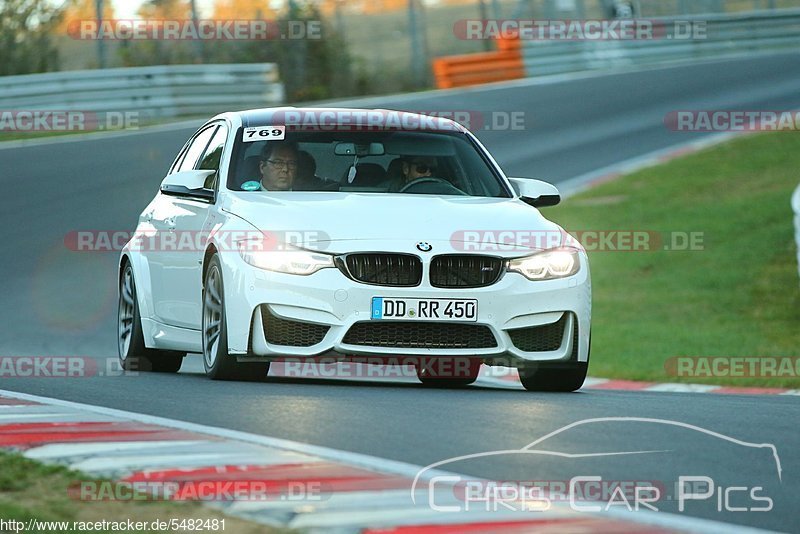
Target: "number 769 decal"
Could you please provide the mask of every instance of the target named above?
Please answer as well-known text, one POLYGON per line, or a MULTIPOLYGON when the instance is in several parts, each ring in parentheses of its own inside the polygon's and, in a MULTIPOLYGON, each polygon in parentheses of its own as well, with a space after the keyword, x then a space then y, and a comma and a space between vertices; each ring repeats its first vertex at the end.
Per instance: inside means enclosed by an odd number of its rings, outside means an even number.
POLYGON ((285 136, 285 126, 281 125, 280 126, 274 125, 272 126, 250 127, 244 128, 242 141, 247 142, 271 140, 283 140, 285 136))

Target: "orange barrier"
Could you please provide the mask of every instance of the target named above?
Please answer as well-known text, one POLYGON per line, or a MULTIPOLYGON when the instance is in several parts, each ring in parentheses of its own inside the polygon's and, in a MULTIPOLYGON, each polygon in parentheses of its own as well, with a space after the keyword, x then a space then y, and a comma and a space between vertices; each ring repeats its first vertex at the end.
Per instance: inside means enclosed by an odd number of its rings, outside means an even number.
POLYGON ((506 38, 497 40, 497 51, 442 57, 434 59, 432 64, 436 85, 439 89, 467 86, 516 79, 525 77, 525 71, 522 59, 519 39, 511 39, 506 38))
POLYGON ((519 51, 521 48, 521 40, 516 37, 508 37, 504 38, 497 38, 495 41, 497 46, 499 50, 512 51, 519 51))

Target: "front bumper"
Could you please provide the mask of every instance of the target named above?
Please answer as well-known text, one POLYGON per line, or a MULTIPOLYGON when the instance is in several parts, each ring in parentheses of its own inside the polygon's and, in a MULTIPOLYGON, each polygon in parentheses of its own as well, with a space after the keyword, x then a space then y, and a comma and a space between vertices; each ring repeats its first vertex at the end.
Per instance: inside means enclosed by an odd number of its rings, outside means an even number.
POLYGON ((336 268, 323 269, 309 276, 290 275, 258 269, 244 262, 238 254, 223 255, 228 341, 230 353, 241 357, 275 359, 280 357, 347 356, 463 356, 480 357, 486 364, 515 366, 528 361, 563 361, 573 359, 583 363, 588 359, 591 312, 591 280, 585 255, 581 253, 581 270, 575 275, 565 279, 533 282, 516 273, 506 272, 494 285, 476 289, 441 289, 428 286, 426 264, 422 284, 416 287, 388 287, 363 284, 349 279, 336 268), (478 323, 457 323, 486 326, 496 341, 495 346, 480 348, 440 348, 373 346, 346 342, 347 333, 355 323, 370 322, 372 297, 407 298, 453 298, 478 299, 478 323), (298 346, 270 343, 265 336, 263 319, 267 316, 328 327, 320 341, 309 346, 298 346), (558 323, 564 317, 562 339, 555 350, 534 351, 524 350, 514 344, 511 333, 521 329, 558 323), (263 313, 262 306, 267 306, 268 314, 263 313))

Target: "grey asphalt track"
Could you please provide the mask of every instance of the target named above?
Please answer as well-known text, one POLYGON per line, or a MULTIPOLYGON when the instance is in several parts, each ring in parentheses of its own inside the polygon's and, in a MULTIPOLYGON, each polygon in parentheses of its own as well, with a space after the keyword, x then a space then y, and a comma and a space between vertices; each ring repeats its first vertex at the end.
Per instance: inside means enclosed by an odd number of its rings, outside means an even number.
MULTIPOLYGON (((575 459, 505 455, 448 466, 449 470, 495 479, 564 481, 575 475, 599 475, 608 480, 650 480, 659 482, 673 498, 679 475, 711 476, 718 486, 764 487, 756 493, 774 499, 772 512, 718 512, 716 495, 707 501, 691 501, 683 514, 784 531, 800 531, 795 514, 800 491, 798 449, 800 410, 796 397, 751 397, 589 390, 574 394, 543 395, 489 387, 473 387, 466 390, 427 390, 411 382, 386 383, 278 378, 264 384, 211 382, 202 377, 197 356, 188 358, 180 375, 98 376, 83 378, 0 378, 0 388, 129 410, 305 442, 424 465, 454 456, 500 449, 518 449, 561 426, 586 418, 631 416, 674 420, 695 425, 747 442, 775 444, 780 457, 782 481, 771 453, 683 428, 643 422, 601 422, 570 430, 549 442, 549 449, 565 452, 661 451, 629 456, 575 459)), ((95 358, 104 370, 107 358, 115 359, 116 253, 77 253, 65 248, 64 237, 73 230, 133 230, 138 214, 151 198, 173 157, 191 132, 191 128, 0 150, 3 250, 0 265, 0 355, 77 355, 95 358)), ((443 95, 432 93, 369 101, 369 106, 418 110, 451 110, 524 112, 525 129, 512 131, 476 131, 509 175, 538 177, 557 182, 705 135, 670 132, 662 122, 669 111, 704 109, 800 109, 800 55, 794 54, 714 62, 540 85, 509 84, 443 95)), ((740 495, 730 501, 732 506, 763 506, 762 502, 743 503, 740 495)), ((675 500, 663 503, 662 509, 675 511, 675 500)))

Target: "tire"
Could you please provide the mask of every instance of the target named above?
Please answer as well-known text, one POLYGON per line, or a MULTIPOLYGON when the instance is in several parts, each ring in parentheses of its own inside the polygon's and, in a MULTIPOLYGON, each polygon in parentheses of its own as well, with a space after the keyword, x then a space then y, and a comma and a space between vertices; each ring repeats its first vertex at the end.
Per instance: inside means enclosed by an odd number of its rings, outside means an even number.
POLYGON ((122 370, 133 371, 175 373, 180 369, 185 353, 174 351, 151 349, 145 347, 138 302, 136 295, 136 287, 131 264, 126 262, 120 278, 118 313, 118 354, 122 370))
POLYGON ((435 358, 421 358, 415 366, 417 376, 424 386, 443 388, 465 387, 475 382, 478 377, 482 361, 478 358, 458 358, 439 357, 435 358))
POLYGON ((206 375, 213 380, 261 381, 266 380, 270 362, 251 362, 241 363, 237 361, 236 356, 228 354, 227 331, 224 298, 224 290, 221 265, 217 254, 214 254, 209 262, 204 281, 202 297, 202 327, 201 331, 203 347, 203 361, 206 375))
POLYGON ((563 364, 561 368, 546 364, 540 364, 519 369, 520 381, 527 391, 551 392, 572 392, 581 388, 585 380, 588 367, 588 363, 582 362, 581 363, 563 364))
MULTIPOLYGON (((548 392, 574 392, 581 388, 585 380, 588 369, 588 357, 586 362, 569 361, 565 362, 539 362, 518 368, 520 380, 525 389, 529 391, 548 392)), ((591 351, 591 333, 589 343, 589 354, 591 351)))

